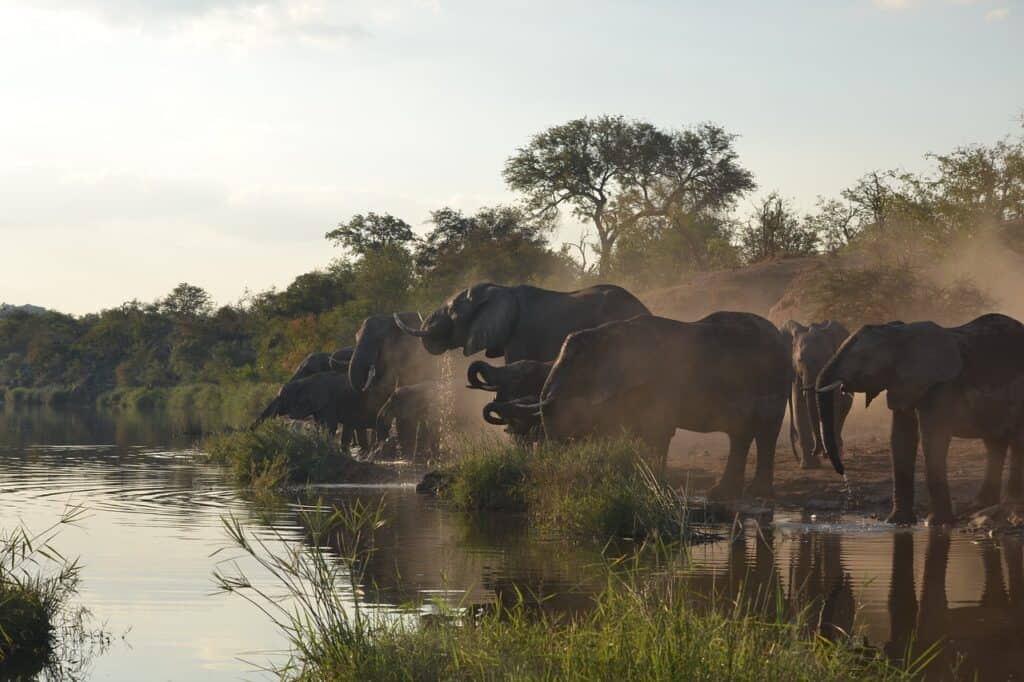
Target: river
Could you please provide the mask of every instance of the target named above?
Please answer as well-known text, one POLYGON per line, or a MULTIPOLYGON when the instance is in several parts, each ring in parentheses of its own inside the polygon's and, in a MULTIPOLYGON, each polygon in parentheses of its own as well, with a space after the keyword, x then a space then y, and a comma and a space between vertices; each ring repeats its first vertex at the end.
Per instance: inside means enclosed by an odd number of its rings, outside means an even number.
MULTIPOLYGON (((0 414, 0 525, 8 529, 19 522, 36 531, 54 522, 69 505, 82 507, 84 517, 61 531, 55 542, 61 552, 82 562, 82 585, 75 602, 87 608, 111 640, 82 664, 81 677, 100 680, 226 680, 267 678, 258 666, 286 661, 285 642, 269 621, 241 598, 217 593, 213 573, 234 561, 259 584, 270 587, 268 577, 230 548, 221 520, 231 514, 268 542, 303 542, 306 535, 298 520, 299 491, 268 511, 234 488, 219 468, 206 462, 178 421, 161 415, 6 407, 0 414)), ((817 630, 826 637, 849 631, 893 657, 943 641, 935 674, 957 665, 960 675, 1002 680, 1024 672, 1024 551, 1020 537, 992 539, 920 528, 897 529, 857 516, 811 516, 796 510, 776 510, 771 523, 747 522, 734 538, 692 548, 685 582, 697 603, 725 604, 769 593, 764 610, 810 608, 817 630)), ((486 604, 519 592, 550 597, 542 608, 572 611, 588 608, 594 566, 601 562, 598 547, 532 534, 516 516, 467 517, 414 492, 415 471, 407 471, 405 483, 383 487, 326 487, 304 493, 302 503, 317 495, 334 504, 358 497, 371 503, 384 498, 387 521, 357 597, 369 608, 392 609, 411 604, 425 613, 438 597, 460 604, 486 604)))

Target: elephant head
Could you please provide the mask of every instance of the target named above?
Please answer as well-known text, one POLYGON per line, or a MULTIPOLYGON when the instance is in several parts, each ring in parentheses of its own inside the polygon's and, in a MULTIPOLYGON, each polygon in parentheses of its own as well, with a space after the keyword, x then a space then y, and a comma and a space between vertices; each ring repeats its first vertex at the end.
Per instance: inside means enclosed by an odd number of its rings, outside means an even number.
POLYGON ((538 397, 553 363, 528 360, 517 361, 497 368, 481 359, 470 364, 467 373, 467 387, 494 392, 496 402, 504 402, 528 396, 538 397))
POLYGON ((891 410, 912 410, 932 387, 955 378, 962 369, 963 363, 958 342, 950 331, 932 322, 905 323, 897 321, 884 324, 863 326, 846 340, 818 376, 816 385, 821 427, 826 451, 837 473, 844 473, 835 427, 836 420, 827 417, 835 414, 838 392, 865 393, 867 405, 882 391, 887 391, 887 404, 891 410))
POLYGON ((350 346, 338 349, 331 354, 329 360, 329 364, 331 371, 339 372, 344 374, 348 374, 350 364, 354 351, 354 347, 350 346))
POLYGON ((790 398, 790 440, 795 455, 800 459, 795 443, 799 439, 805 463, 815 461, 823 452, 823 442, 820 434, 818 405, 814 395, 817 377, 850 333, 840 323, 830 320, 805 326, 791 319, 780 330, 790 350, 793 373, 793 385, 790 398))
POLYGON ((385 388, 388 396, 398 382, 410 383, 415 380, 401 376, 408 366, 415 361, 415 343, 401 331, 400 327, 420 324, 422 320, 417 312, 404 312, 391 315, 383 314, 375 315, 365 319, 356 334, 356 343, 349 357, 348 374, 351 384, 357 390, 366 391, 377 382, 385 382, 391 384, 385 388))
POLYGON ((396 316, 395 323, 406 333, 421 339, 428 352, 437 355, 455 348, 463 348, 464 355, 469 356, 483 350, 488 358, 502 357, 506 345, 514 330, 519 314, 519 307, 515 294, 510 288, 489 283, 481 283, 460 292, 447 301, 444 306, 430 314, 418 330, 396 316))
POLYGON ((254 427, 269 418, 281 416, 299 420, 308 418, 325 410, 331 398, 330 382, 331 376, 319 374, 288 382, 282 386, 277 395, 266 407, 254 423, 254 427))

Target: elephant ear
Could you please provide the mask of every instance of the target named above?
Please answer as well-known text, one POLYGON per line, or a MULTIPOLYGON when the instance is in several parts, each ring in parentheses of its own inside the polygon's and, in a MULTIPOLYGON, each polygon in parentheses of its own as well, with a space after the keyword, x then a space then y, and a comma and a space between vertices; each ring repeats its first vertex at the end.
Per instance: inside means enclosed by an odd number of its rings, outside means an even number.
POLYGON ((514 293, 507 288, 490 284, 481 284, 470 289, 467 299, 471 304, 471 319, 467 338, 464 348, 464 355, 469 356, 483 350, 487 350, 487 357, 498 357, 504 353, 504 348, 511 334, 518 317, 518 305, 514 293))
POLYGON ((893 378, 888 387, 887 402, 890 409, 904 410, 913 408, 933 386, 953 379, 962 372, 963 362, 959 346, 954 335, 947 330, 932 322, 917 322, 909 324, 893 324, 896 363, 893 378))

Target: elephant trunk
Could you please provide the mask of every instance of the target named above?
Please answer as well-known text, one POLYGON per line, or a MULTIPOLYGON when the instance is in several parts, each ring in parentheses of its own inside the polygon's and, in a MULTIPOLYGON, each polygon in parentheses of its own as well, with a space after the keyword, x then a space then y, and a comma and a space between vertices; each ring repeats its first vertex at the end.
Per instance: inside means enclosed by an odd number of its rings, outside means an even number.
POLYGON ((508 422, 501 413, 498 408, 497 403, 493 402, 490 402, 483 407, 483 418, 487 423, 498 426, 503 426, 508 424, 508 422))
POLYGON ((278 415, 279 413, 278 409, 281 401, 280 396, 276 396, 266 407, 252 424, 250 428, 254 428, 258 426, 267 419, 278 415))
POLYGON ((805 388, 803 396, 806 401, 809 419, 812 428, 813 450, 813 456, 817 457, 821 456, 824 445, 820 430, 818 426, 821 422, 821 415, 826 413, 820 412, 818 400, 815 397, 814 384, 811 384, 805 388))
POLYGON ((451 339, 454 324, 444 307, 435 311, 422 323, 421 328, 417 330, 404 323, 396 316, 396 323, 403 332, 421 339, 424 347, 428 352, 434 355, 440 355, 454 347, 451 339))
POLYGON ((817 390, 817 405, 819 412, 819 417, 816 427, 821 429, 821 438, 830 461, 839 475, 845 475, 845 469, 841 457, 836 426, 838 422, 837 413, 839 402, 836 398, 841 388, 841 382, 834 382, 817 390))
POLYGON ((478 360, 470 364, 467 371, 467 377, 468 387, 478 389, 495 392, 499 391, 499 387, 491 380, 493 378, 488 376, 493 368, 488 363, 478 360))
POLYGON ((376 339, 362 339, 354 350, 349 360, 348 367, 349 382, 354 390, 363 392, 371 385, 376 375, 376 359, 379 352, 376 339))

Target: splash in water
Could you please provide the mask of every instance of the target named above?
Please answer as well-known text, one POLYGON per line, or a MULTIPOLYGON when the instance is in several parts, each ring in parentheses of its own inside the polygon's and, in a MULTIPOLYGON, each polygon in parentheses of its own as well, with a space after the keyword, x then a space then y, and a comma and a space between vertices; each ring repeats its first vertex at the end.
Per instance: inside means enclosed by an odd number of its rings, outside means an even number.
POLYGON ((453 451, 455 444, 455 412, 454 375, 454 361, 451 352, 446 352, 441 357, 440 388, 439 395, 440 403, 439 410, 440 446, 444 452, 449 453, 453 451))

